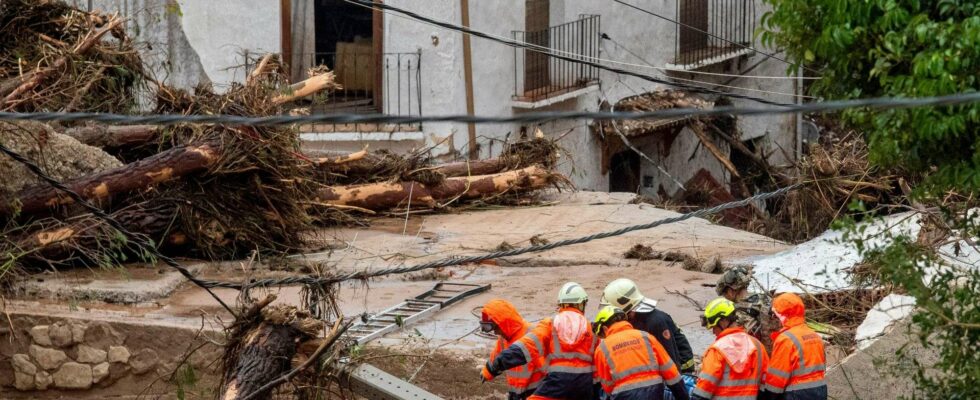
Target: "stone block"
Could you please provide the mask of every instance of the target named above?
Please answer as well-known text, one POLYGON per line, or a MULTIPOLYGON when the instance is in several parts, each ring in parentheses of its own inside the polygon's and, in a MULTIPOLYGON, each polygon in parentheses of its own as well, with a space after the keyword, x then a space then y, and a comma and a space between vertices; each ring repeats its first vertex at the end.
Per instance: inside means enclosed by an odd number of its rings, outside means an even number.
POLYGON ((76 361, 81 363, 98 364, 106 361, 107 352, 103 350, 97 349, 84 344, 82 344, 77 346, 77 354, 76 361))
POLYGON ((93 383, 98 383, 108 376, 109 376, 109 371, 110 365, 107 361, 99 364, 92 367, 93 383))
POLYGON ((87 389, 91 387, 93 380, 93 373, 92 369, 89 365, 72 362, 67 362, 53 375, 54 386, 59 388, 66 389, 87 389))
POLYGON ((39 371, 35 376, 35 385, 37 390, 45 390, 53 383, 53 379, 51 375, 47 372, 43 371, 39 371))
POLYGON ((34 343, 38 345, 48 347, 52 346, 52 344, 49 335, 49 325, 39 325, 31 328, 30 335, 34 343))
POLYGON ((128 363, 130 356, 130 352, 126 347, 122 346, 110 346, 108 350, 108 361, 111 363, 128 363))
POLYGON ((159 362, 159 357, 155 351, 147 348, 139 351, 130 358, 129 365, 131 367, 134 374, 139 375, 151 371, 159 362))
POLYGON ((34 383, 34 375, 25 374, 20 372, 14 371, 14 387, 19 390, 24 391, 32 390, 35 388, 34 383))
POLYGON ((96 322, 90 324, 84 331, 85 344, 94 348, 105 350, 110 346, 118 346, 124 344, 125 336, 119 333, 107 323, 103 322, 96 322))
POLYGON ((83 343, 84 341, 86 327, 84 324, 76 323, 71 325, 71 328, 73 340, 74 343, 83 343))
POLYGON ((37 364, 39 366, 45 370, 53 370, 59 367, 68 360, 68 358, 64 351, 42 347, 37 345, 31 345, 29 349, 30 354, 37 364))
POLYGON ((73 339, 71 327, 66 321, 59 321, 49 326, 49 335, 52 345, 56 347, 66 347, 73 344, 73 339))
POLYGON ((11 359, 11 363, 14 370, 21 373, 30 375, 34 375, 37 371, 37 367, 30 361, 30 357, 26 354, 14 354, 11 359))

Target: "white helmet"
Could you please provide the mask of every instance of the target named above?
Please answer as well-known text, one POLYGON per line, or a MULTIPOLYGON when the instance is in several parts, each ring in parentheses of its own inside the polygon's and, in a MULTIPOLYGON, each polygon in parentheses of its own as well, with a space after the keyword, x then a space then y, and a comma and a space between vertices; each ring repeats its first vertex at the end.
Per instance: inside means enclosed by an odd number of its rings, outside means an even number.
POLYGON ((562 286, 558 295, 558 304, 580 304, 585 303, 588 299, 588 295, 582 286, 575 282, 568 282, 562 286))
POLYGON ((651 309, 656 306, 656 301, 646 299, 632 280, 624 278, 620 278, 611 282, 605 287, 600 304, 605 305, 611 305, 622 309, 626 312, 635 311, 648 311, 647 308, 651 309))

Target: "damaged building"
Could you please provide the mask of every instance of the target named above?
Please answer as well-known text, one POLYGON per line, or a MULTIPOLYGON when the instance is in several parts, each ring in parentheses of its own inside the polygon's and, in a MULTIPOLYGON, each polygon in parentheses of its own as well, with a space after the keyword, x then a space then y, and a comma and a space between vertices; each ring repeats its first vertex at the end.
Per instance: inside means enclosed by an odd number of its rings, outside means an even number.
MULTIPOLYGON (((301 80, 312 66, 325 65, 334 71, 343 89, 301 108, 308 113, 378 113, 403 116, 464 114, 508 116, 534 111, 644 110, 695 104, 710 108, 713 104, 754 105, 754 100, 727 97, 725 93, 754 97, 776 103, 797 103, 801 80, 787 74, 788 65, 754 37, 756 25, 769 6, 761 0, 677 0, 641 4, 619 1, 608 3, 583 0, 515 0, 488 2, 445 0, 418 2, 396 0, 385 2, 435 20, 464 25, 499 38, 521 42, 546 49, 540 52, 473 37, 348 0, 234 1, 74 0, 78 7, 120 12, 136 38, 152 43, 145 51, 158 76, 170 84, 189 88, 204 80, 221 87, 243 79, 263 53, 281 53, 289 61, 293 81, 301 80), (548 53, 599 63, 675 84, 714 91, 705 94, 552 57, 548 53)), ((308 148, 356 152, 366 143, 373 149, 409 150, 429 147, 431 156, 454 160, 496 157, 507 142, 540 129, 549 138, 562 137, 560 144, 568 154, 560 168, 580 190, 635 192, 663 201, 685 196, 677 191, 688 186, 724 189, 721 198, 737 197, 753 189, 732 172, 760 158, 777 167, 794 162, 803 145, 802 121, 794 113, 740 118, 723 132, 743 144, 735 147, 711 127, 698 131, 696 121, 651 122, 649 127, 620 126, 634 147, 624 146, 612 126, 572 120, 531 125, 511 124, 474 125, 464 123, 313 125, 303 127, 303 138, 308 148)))

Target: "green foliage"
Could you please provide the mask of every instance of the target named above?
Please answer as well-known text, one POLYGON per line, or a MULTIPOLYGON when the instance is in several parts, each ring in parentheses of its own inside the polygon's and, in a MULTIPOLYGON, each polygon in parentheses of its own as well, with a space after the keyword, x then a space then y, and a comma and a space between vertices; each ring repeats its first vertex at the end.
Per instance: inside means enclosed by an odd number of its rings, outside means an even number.
POLYGON ((189 365, 183 365, 176 373, 173 377, 174 384, 176 385, 176 397, 180 400, 186 400, 188 392, 193 392, 199 379, 193 366, 189 365))
MULTIPOLYGON (((792 59, 804 61, 808 69, 817 70, 822 78, 811 85, 812 93, 829 99, 850 99, 882 96, 897 97, 927 97, 980 90, 980 3, 976 0, 766 0, 774 9, 763 16, 761 35, 765 45, 784 49, 792 59)), ((856 245, 867 265, 873 265, 875 284, 892 287, 915 298, 918 305, 912 320, 924 347, 938 357, 933 365, 899 350, 899 359, 914 368, 901 378, 913 378, 917 391, 907 396, 952 399, 980 398, 980 387, 975 383, 980 373, 980 269, 954 267, 940 257, 934 245, 887 231, 874 242, 887 245, 870 246, 862 224, 855 224, 852 220, 839 222, 836 227, 848 230, 845 239, 856 245)), ((980 104, 881 111, 862 109, 843 112, 844 121, 866 134, 871 161, 884 167, 902 167, 909 172, 927 176, 923 185, 917 189, 919 203, 941 204, 939 193, 956 192, 971 200, 980 186, 980 104)), ((956 254, 980 235, 976 221, 965 210, 973 205, 954 211, 944 208, 940 219, 956 244, 951 246, 956 254)), ((859 205, 851 210, 857 215, 862 211, 859 205)))
MULTIPOLYGON (((762 18, 762 40, 767 46, 784 48, 792 59, 805 60, 807 68, 819 71, 822 78, 812 85, 811 90, 816 95, 834 99, 848 99, 880 96, 907 97, 937 96, 980 90, 980 3, 975 0, 766 0, 775 7, 762 18)), ((948 186, 973 190, 980 187, 980 103, 962 106, 883 111, 855 110, 844 113, 846 121, 866 132, 872 161, 883 166, 900 166, 915 172, 932 172, 926 187, 937 192, 948 186)))

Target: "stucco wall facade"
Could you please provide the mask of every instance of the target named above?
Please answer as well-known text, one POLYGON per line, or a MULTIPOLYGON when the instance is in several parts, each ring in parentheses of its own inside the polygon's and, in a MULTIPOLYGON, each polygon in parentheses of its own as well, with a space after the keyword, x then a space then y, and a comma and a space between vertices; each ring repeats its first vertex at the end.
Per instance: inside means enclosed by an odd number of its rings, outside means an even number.
MULTIPOLYGON (((796 81, 787 79, 758 79, 671 72, 667 73, 652 67, 663 67, 673 61, 677 26, 617 3, 585 0, 552 0, 550 12, 551 26, 573 21, 586 14, 601 15, 601 32, 610 38, 601 42, 599 58, 633 65, 606 64, 665 79, 687 79, 700 86, 725 85, 750 89, 732 91, 783 103, 793 103, 796 81)), ((421 51, 423 103, 422 115, 464 114, 466 110, 461 34, 388 13, 385 17, 385 52, 421 51)), ((512 107, 515 75, 515 50, 502 44, 479 38, 472 38, 475 113, 479 115, 512 115, 527 111, 512 107)), ((565 121, 536 126, 550 136, 565 135, 560 143, 567 151, 562 160, 562 169, 581 190, 609 190, 609 177, 601 173, 599 143, 585 123, 565 121)), ((796 119, 793 115, 740 118, 738 123, 743 139, 755 139, 776 165, 791 162, 797 152, 796 119)), ((653 158, 662 162, 682 182, 701 168, 709 170, 714 176, 728 178, 727 171, 701 146, 689 131, 683 131, 671 146, 677 148, 661 160, 652 140, 641 140, 638 146, 653 158)), ((670 87, 638 78, 601 71, 598 90, 534 111, 557 110, 598 110, 601 101, 616 102, 624 97, 670 87)), ((498 0, 492 2, 470 1, 470 22, 472 29, 511 39, 514 30, 524 30, 525 0, 498 0)), ((469 140, 466 124, 440 123, 424 125, 425 137, 433 144, 449 138, 434 150, 438 155, 465 156, 469 140)), ((755 53, 738 61, 705 68, 701 71, 730 74, 755 66, 747 75, 786 76, 787 64, 755 53)), ((460 2, 456 0, 432 0, 428 1, 392 0, 387 3, 442 21, 461 23, 460 2)), ((489 157, 499 153, 502 142, 515 137, 522 128, 517 124, 478 125, 476 130, 481 157, 489 157)), ((651 164, 643 161, 640 173, 653 177, 655 184, 640 191, 654 196, 659 185, 674 186, 651 164)), ((676 16, 677 0, 656 0, 642 3, 641 7, 668 17, 676 16)), ((763 1, 756 1, 756 13, 760 16, 767 9, 763 1)), ((735 99, 737 106, 758 106, 754 101, 735 99)), ((767 53, 772 51, 755 42, 755 47, 767 53)), ((727 145, 718 143, 726 152, 727 145)))
MULTIPOLYGON (((168 83, 189 88, 204 80, 219 87, 244 79, 243 55, 280 51, 279 2, 262 0, 91 0, 94 8, 117 11, 130 18, 129 27, 136 38, 148 44, 145 52, 154 72, 168 83)), ((577 20, 583 15, 601 16, 599 32, 608 38, 600 41, 599 57, 608 65, 664 79, 696 84, 786 103, 794 102, 795 80, 738 78, 661 70, 673 61, 677 25, 616 3, 587 0, 551 0, 550 5, 550 26, 577 20), (745 88, 735 90, 715 85, 745 88)), ((466 87, 464 78, 462 34, 389 12, 383 18, 383 52, 420 54, 420 80, 421 115, 466 114, 466 87)), ((609 177, 602 173, 600 142, 585 121, 564 121, 523 127, 518 124, 477 124, 476 135, 481 157, 497 156, 507 141, 514 140, 522 129, 532 133, 537 127, 551 137, 564 136, 560 143, 564 150, 561 168, 581 190, 609 190, 609 177)), ((508 116, 532 110, 514 108, 515 80, 521 72, 515 69, 515 49, 486 39, 472 38, 472 50, 474 110, 477 115, 508 116)), ((798 151, 796 115, 739 118, 738 123, 743 140, 751 140, 778 165, 793 161, 798 151)), ((613 104, 627 96, 671 87, 606 71, 599 71, 599 84, 581 95, 533 111, 598 110, 603 100, 613 104)), ((727 181, 727 173, 688 132, 682 132, 667 153, 660 155, 654 140, 641 138, 636 145, 682 180, 702 168, 727 181)), ((512 38, 513 32, 525 30, 525 0, 469 1, 470 27, 495 36, 512 38)), ((406 133, 414 139, 393 146, 378 142, 373 148, 431 147, 433 155, 448 159, 466 157, 470 139, 466 123, 426 123, 420 132, 406 133)), ((758 53, 734 61, 703 68, 704 73, 736 74, 751 68, 747 75, 786 76, 787 65, 758 53)), ((316 0, 293 0, 293 54, 306 54, 315 49, 313 8, 316 0)), ((386 4, 410 10, 437 20, 460 24, 462 17, 460 0, 388 0, 386 4)), ((653 184, 640 190, 643 194, 656 195, 657 187, 677 187, 645 160, 640 173, 653 179, 653 184)), ((356 137, 318 135, 326 140, 313 147, 341 150, 362 146, 356 137)), ((672 19, 677 13, 677 0, 650 0, 636 5, 672 19)), ((768 9, 762 0, 756 0, 756 15, 760 16, 768 9)), ((734 99, 736 106, 758 106, 754 101, 734 99)), ((763 52, 772 52, 758 43, 754 45, 763 52)), ((294 71, 294 79, 300 79, 302 71, 294 71)), ((83 8, 89 1, 75 0, 83 8)))

